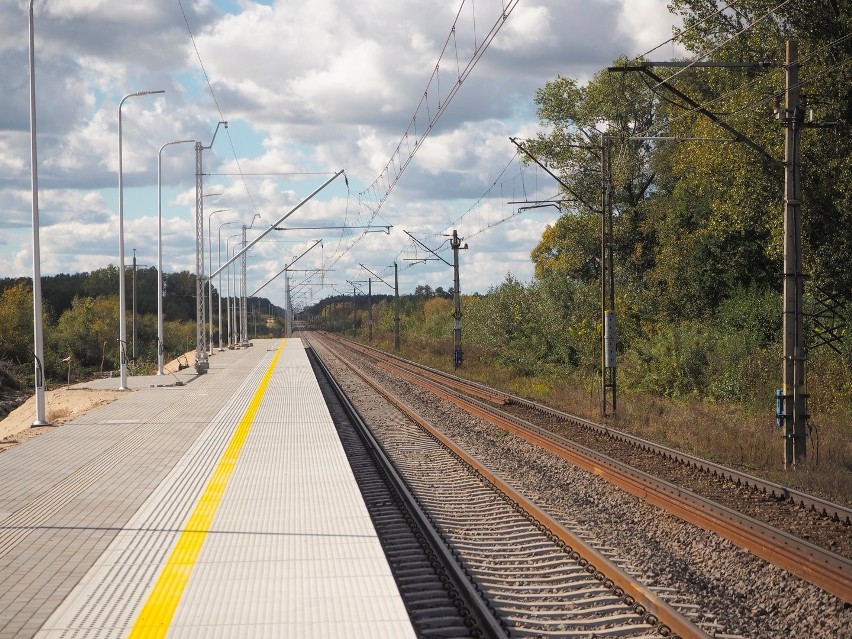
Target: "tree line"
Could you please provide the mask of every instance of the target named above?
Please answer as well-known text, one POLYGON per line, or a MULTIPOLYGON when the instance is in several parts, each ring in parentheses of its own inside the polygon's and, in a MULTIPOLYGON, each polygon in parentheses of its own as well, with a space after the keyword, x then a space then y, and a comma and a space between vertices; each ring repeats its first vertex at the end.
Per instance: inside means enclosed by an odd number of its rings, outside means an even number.
MULTIPOLYGON (((44 324, 45 370, 47 379, 54 382, 108 373, 119 367, 118 267, 110 266, 89 272, 43 276, 41 280, 44 324)), ((26 387, 33 383, 33 304, 31 278, 1 278, 0 283, 0 380, 4 387, 26 387)), ((157 361, 157 273, 155 268, 126 269, 125 278, 128 342, 128 357, 133 353, 133 291, 135 287, 136 312, 135 360, 131 362, 131 371, 137 374, 150 372, 157 361)), ((167 361, 196 347, 196 278, 194 274, 183 271, 163 274, 164 351, 167 361)), ((249 327, 261 334, 278 334, 279 324, 270 325, 265 319, 271 315, 283 318, 283 310, 264 298, 250 298, 249 327)), ((218 341, 218 291, 213 286, 212 295, 214 341, 218 341)))

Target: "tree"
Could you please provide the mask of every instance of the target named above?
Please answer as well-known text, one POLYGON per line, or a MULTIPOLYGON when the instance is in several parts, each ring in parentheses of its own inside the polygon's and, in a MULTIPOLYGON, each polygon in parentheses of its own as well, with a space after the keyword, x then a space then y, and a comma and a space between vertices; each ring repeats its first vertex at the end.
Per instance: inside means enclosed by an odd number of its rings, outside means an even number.
POLYGON ((50 350, 60 359, 70 355, 76 364, 94 370, 117 368, 119 361, 117 338, 119 331, 119 320, 117 311, 118 301, 117 296, 96 298, 78 297, 73 300, 72 307, 61 315, 49 339, 50 350))
MULTIPOLYGON (((670 6, 684 21, 684 43, 693 51, 714 51, 714 60, 783 60, 786 39, 795 38, 799 40, 800 80, 809 119, 836 122, 834 129, 805 129, 801 137, 802 151, 803 254, 805 268, 814 284, 843 293, 848 300, 852 277, 848 264, 852 258, 852 114, 852 71, 846 63, 852 56, 852 9, 849 4, 830 0, 801 0, 778 7, 770 0, 746 0, 730 10, 719 12, 716 3, 705 0, 675 0, 670 6)), ((716 152, 682 160, 680 174, 703 182, 716 193, 710 221, 751 241, 766 243, 764 264, 759 267, 765 286, 780 268, 783 236, 780 200, 782 177, 780 170, 767 171, 761 166, 749 166, 745 159, 750 157, 737 146, 721 146, 716 152)), ((720 71, 706 73, 701 100, 713 103, 713 107, 781 161, 783 131, 771 113, 773 99, 782 97, 784 77, 777 73, 750 72, 746 75, 720 71)), ((712 129, 705 121, 703 129, 712 129)))
POLYGON ((66 310, 71 307, 74 297, 78 295, 83 284, 88 276, 87 273, 66 274, 61 273, 55 275, 42 277, 41 288, 44 303, 50 307, 54 315, 58 317, 66 310))
POLYGON ((431 286, 427 285, 418 285, 415 289, 414 295, 417 297, 420 297, 428 299, 434 296, 434 292, 431 286))
POLYGON ((656 175, 651 162, 652 145, 648 142, 627 140, 635 131, 645 131, 658 120, 658 100, 637 77, 625 74, 615 74, 602 70, 587 86, 580 86, 575 79, 559 77, 535 93, 539 118, 548 131, 527 142, 528 148, 541 160, 557 171, 568 188, 564 190, 563 214, 555 226, 547 228, 539 244, 532 253, 538 278, 556 267, 579 280, 596 277, 598 273, 597 257, 600 253, 601 150, 604 132, 611 138, 611 176, 613 187, 613 202, 617 212, 615 234, 616 249, 622 257, 619 269, 633 277, 641 274, 650 260, 654 239, 645 222, 647 207, 642 205, 653 195, 656 175))
POLYGON ((164 274, 164 314, 167 320, 196 320, 196 282, 195 275, 185 271, 177 273, 164 274))
POLYGON ((33 361, 33 300, 31 284, 22 282, 5 289, 0 296, 0 360, 9 360, 17 365, 33 361))

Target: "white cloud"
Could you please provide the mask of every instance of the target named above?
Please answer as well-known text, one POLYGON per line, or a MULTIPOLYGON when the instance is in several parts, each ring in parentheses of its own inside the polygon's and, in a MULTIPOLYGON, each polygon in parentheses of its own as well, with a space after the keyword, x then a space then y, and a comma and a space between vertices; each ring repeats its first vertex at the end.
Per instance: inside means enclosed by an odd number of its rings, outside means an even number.
MULTIPOLYGON (((493 183, 515 152, 508 136, 530 137, 537 129, 532 102, 533 91, 559 73, 586 79, 619 55, 636 55, 668 37, 672 25, 663 0, 532 0, 519 4, 408 166, 377 218, 373 218, 374 201, 357 199, 391 158, 419 103, 461 3, 457 2, 398 1, 282 0, 262 4, 246 0, 219 9, 215 0, 182 3, 196 42, 190 40, 180 5, 170 0, 133 3, 102 0, 36 1, 36 59, 43 273, 90 270, 117 262, 117 107, 122 97, 137 90, 165 89, 164 95, 128 99, 122 111, 126 254, 135 246, 141 263, 155 262, 157 150, 168 141, 192 138, 207 145, 221 116, 231 123, 203 155, 204 191, 221 195, 205 199, 205 211, 227 208, 213 223, 259 219, 250 233, 275 221, 339 169, 345 169, 349 187, 341 177, 286 222, 290 227, 392 224, 392 232, 365 234, 351 252, 339 256, 329 280, 364 279, 359 263, 384 269, 397 258, 404 291, 423 283, 450 287, 452 274, 434 262, 409 268, 403 258, 414 256, 403 227, 439 244, 437 234, 458 220, 459 232, 473 236, 463 258, 463 290, 473 292, 501 282, 508 270, 524 280, 532 276, 529 254, 555 212, 552 208, 518 214, 508 197, 547 197, 556 191, 544 176, 535 187, 506 175, 501 189, 462 216, 493 183), (194 43, 203 60, 207 76, 200 70, 194 43), (209 93, 207 77, 215 89, 216 104, 209 93)), ((0 277, 30 273, 29 110, 26 2, 0 4, 0 89, 7 98, 0 116, 0 202, 0 277)), ((164 263, 168 270, 194 270, 195 153, 189 143, 163 153, 164 263)), ((271 233, 249 260, 249 285, 259 286, 315 238, 324 242, 300 263, 314 268, 360 237, 361 230, 322 229, 271 233)), ((457 73, 503 11, 503 0, 466 2, 441 67, 440 86, 430 88, 430 110, 451 90, 457 73)), ((415 131, 420 135, 428 122, 421 112, 415 131)), ((276 280, 268 289, 280 296, 284 284, 276 280)), ((407 158, 404 147, 391 173, 407 158)), ((223 235, 240 230, 237 224, 223 228, 223 235)))

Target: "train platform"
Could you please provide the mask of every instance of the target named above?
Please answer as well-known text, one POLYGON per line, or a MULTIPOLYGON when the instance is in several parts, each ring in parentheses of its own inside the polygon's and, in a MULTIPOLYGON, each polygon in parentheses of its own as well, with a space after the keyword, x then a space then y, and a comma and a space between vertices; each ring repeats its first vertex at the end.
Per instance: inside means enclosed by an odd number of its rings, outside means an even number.
POLYGON ((127 396, 0 454, 0 638, 13 637, 355 637, 386 638, 414 637, 412 627, 300 340, 254 340, 254 347, 216 354, 206 375, 178 377, 180 384, 165 383, 163 376, 150 379, 130 378, 127 396))

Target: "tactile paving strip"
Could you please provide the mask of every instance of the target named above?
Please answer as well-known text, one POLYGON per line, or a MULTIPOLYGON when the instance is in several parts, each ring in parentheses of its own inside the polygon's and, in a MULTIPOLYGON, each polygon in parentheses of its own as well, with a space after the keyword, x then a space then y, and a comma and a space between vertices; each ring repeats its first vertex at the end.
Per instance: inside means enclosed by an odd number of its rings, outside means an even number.
MULTIPOLYGON (((219 379, 175 389, 146 389, 130 393, 114 404, 98 408, 87 415, 0 454, 0 479, 3 485, 0 508, 6 515, 0 522, 0 539, 5 539, 6 549, 0 559, 0 637, 32 637, 106 548, 124 524, 207 425, 193 420, 218 412, 233 393, 233 383, 219 375, 219 379), (101 476, 95 483, 78 472, 84 465, 101 476), (81 481, 77 483, 66 481, 71 474, 81 481), (213 383, 212 392, 204 392, 205 385, 213 383), (125 454, 124 459, 115 459, 119 451, 125 454), (147 438, 137 435, 142 431, 149 433, 147 438), (173 419, 182 413, 184 421, 173 419), (35 517, 21 517, 27 511, 35 517)), ((249 350, 228 355, 236 379, 242 379, 245 369, 257 366, 262 353, 249 350)))
MULTIPOLYGON (((170 637, 319 637, 404 637, 414 634, 300 341, 288 340, 266 391, 171 624, 170 637)), ((39 635, 46 637, 122 636, 128 630, 207 480, 222 453, 263 370, 256 370, 132 519, 39 635)))

